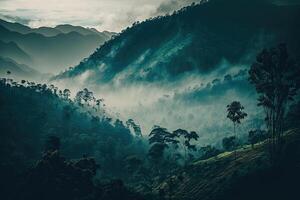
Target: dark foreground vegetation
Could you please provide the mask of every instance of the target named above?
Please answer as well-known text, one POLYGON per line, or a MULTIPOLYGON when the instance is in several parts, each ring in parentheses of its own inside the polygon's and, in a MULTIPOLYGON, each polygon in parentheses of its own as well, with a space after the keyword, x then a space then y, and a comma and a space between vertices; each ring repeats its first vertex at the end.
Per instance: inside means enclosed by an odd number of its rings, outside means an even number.
POLYGON ((193 163, 187 167, 172 174, 164 180, 153 186, 156 193, 162 199, 184 199, 188 200, 193 199, 215 200, 242 199, 248 200, 253 199, 263 200, 270 199, 294 199, 299 196, 299 188, 297 183, 300 178, 300 168, 299 163, 300 147, 300 137, 299 130, 288 131, 283 137, 284 139, 283 149, 278 159, 277 165, 272 165, 268 149, 268 141, 257 144, 252 148, 249 146, 237 150, 237 159, 234 152, 227 152, 206 160, 200 160, 193 163))

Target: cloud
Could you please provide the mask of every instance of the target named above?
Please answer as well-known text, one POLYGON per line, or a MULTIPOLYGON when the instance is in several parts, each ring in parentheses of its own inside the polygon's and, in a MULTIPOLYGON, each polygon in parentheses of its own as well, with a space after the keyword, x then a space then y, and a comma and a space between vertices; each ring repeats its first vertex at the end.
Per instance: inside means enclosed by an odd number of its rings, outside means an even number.
POLYGON ((67 79, 55 82, 63 88, 67 87, 75 91, 79 88, 87 87, 93 91, 98 98, 104 98, 107 106, 108 112, 112 117, 116 116, 124 121, 131 118, 141 125, 143 134, 148 135, 153 125, 159 125, 167 128, 173 130, 180 128, 197 131, 201 136, 200 144, 206 144, 217 141, 232 131, 232 124, 226 117, 226 105, 235 100, 239 101, 245 106, 246 111, 249 115, 239 130, 242 135, 246 135, 251 126, 253 120, 261 119, 261 110, 257 108, 256 95, 254 88, 247 80, 248 75, 246 66, 225 64, 221 63, 212 73, 200 75, 193 72, 189 72, 178 80, 172 83, 162 82, 139 82, 131 81, 131 84, 112 84, 112 82, 100 84, 94 84, 86 81, 92 71, 83 74, 73 79, 67 79), (228 65, 232 66, 229 70, 228 65), (82 84, 77 87, 76 84, 82 84))
MULTIPOLYGON (((15 22, 25 25, 29 25, 29 24, 31 20, 29 19, 18 17, 14 16, 6 15, 0 13, 0 18, 7 21, 11 22, 15 22)), ((0 0, 0 1, 4 1, 2 0, 0 0)))
POLYGON ((20 21, 20 19, 24 19, 26 23, 33 27, 46 26, 54 26, 58 24, 70 23, 71 24, 92 27, 102 30, 116 31, 120 31, 136 21, 142 21, 148 18, 158 15, 162 15, 191 3, 193 0, 147 0, 87 0, 83 1, 79 0, 50 0, 46 1, 40 0, 0 0, 0 8, 1 6, 0 14, 2 15, 14 17, 20 21))
POLYGON ((156 10, 156 15, 160 15, 169 14, 176 10, 177 10, 185 6, 189 5, 193 3, 197 3, 201 1, 202 0, 166 0, 160 4, 156 10))

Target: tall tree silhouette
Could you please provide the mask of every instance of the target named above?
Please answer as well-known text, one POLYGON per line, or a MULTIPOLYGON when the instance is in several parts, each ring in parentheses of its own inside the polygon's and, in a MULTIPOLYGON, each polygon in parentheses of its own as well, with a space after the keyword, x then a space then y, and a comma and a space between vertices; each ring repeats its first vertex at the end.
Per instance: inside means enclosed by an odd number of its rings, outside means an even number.
MULTIPOLYGON (((156 168, 160 162, 161 162, 164 154, 165 149, 169 147, 170 144, 177 144, 180 142, 176 139, 176 135, 170 132, 165 128, 159 127, 160 126, 155 126, 149 135, 149 143, 151 146, 149 150, 148 155, 155 164, 156 166, 156 168)), ((157 169, 159 173, 159 169, 157 168, 157 169)))
MULTIPOLYGON (((191 140, 193 140, 197 141, 199 137, 197 133, 193 131, 191 132, 189 132, 185 130, 181 129, 176 129, 178 130, 173 131, 173 135, 175 135, 179 140, 177 141, 182 141, 182 146, 184 150, 184 153, 185 165, 187 161, 187 155, 188 151, 197 151, 196 145, 190 144, 191 140), (180 139, 183 138, 183 140, 180 139)), ((190 155, 192 155, 191 153, 190 155)))
POLYGON ((284 118, 289 101, 293 101, 296 94, 299 89, 299 85, 300 69, 290 58, 285 44, 281 44, 274 48, 262 50, 257 56, 256 61, 252 65, 249 71, 249 81, 254 85, 259 96, 258 101, 258 106, 262 106, 264 109, 266 117, 265 118, 268 130, 272 137, 272 151, 280 150, 281 137, 283 132, 284 122, 284 118))
MULTIPOLYGON (((231 104, 227 105, 227 118, 228 118, 233 122, 234 128, 234 134, 237 139, 236 130, 236 126, 241 123, 241 120, 245 118, 247 115, 247 113, 243 111, 244 109, 244 108, 241 104, 241 103, 237 101, 233 101, 231 104)), ((236 149, 235 151, 235 159, 236 157, 236 149)))
POLYGON ((243 111, 244 109, 244 108, 241 104, 241 103, 237 101, 233 101, 231 104, 227 105, 227 118, 228 118, 233 122, 234 128, 234 134, 236 134, 236 126, 241 123, 241 120, 245 118, 247 115, 248 114, 243 111))
POLYGON ((85 87, 82 91, 78 91, 75 97, 74 101, 78 103, 81 106, 85 105, 84 104, 89 106, 89 103, 93 101, 95 101, 95 96, 94 98, 93 92, 90 91, 86 88, 85 87))

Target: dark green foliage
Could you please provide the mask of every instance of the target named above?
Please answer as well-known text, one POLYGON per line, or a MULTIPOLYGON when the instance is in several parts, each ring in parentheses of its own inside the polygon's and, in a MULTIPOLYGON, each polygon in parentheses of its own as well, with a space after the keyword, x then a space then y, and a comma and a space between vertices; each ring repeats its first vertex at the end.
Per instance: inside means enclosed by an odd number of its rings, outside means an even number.
POLYGON ((165 149, 168 147, 167 144, 161 143, 157 143, 153 144, 149 150, 148 154, 152 161, 153 160, 155 162, 160 162, 162 160, 164 153, 165 149))
POLYGON ((252 147, 257 143, 265 140, 268 138, 269 138, 269 136, 267 132, 263 130, 257 129, 255 130, 253 130, 249 131, 248 138, 249 143, 253 146, 252 147))
POLYGON ((254 148, 239 149, 239 159, 235 160, 232 153, 222 155, 206 160, 200 160, 187 167, 177 169, 173 174, 163 179, 160 183, 155 185, 157 193, 162 195, 165 199, 184 200, 197 200, 201 199, 206 200, 242 200, 240 199, 251 200, 256 199, 261 200, 272 199, 276 200, 287 199, 293 199, 299 197, 299 188, 297 183, 300 177, 299 169, 300 149, 300 135, 298 130, 294 131, 290 131, 284 135, 284 143, 279 165, 276 167, 272 166, 268 154, 268 143, 263 143, 254 148))
POLYGON ((63 97, 65 100, 69 100, 71 93, 69 89, 64 89, 63 92, 63 97))
MULTIPOLYGON (((75 158, 79 158, 84 154, 94 157, 103 164, 101 170, 105 175, 116 174, 120 174, 122 165, 116 164, 117 160, 122 161, 125 157, 134 153, 136 142, 128 129, 123 124, 119 119, 113 126, 104 114, 97 116, 92 116, 97 113, 93 110, 94 102, 89 102, 92 96, 89 90, 83 97, 82 103, 87 104, 82 107, 78 107, 73 101, 69 99, 69 91, 60 92, 55 86, 50 86, 24 81, 20 84, 8 79, 1 79, 0 86, 0 108, 1 128, 0 153, 3 163, 12 163, 16 159, 24 165, 32 163, 40 157, 40 153, 45 150, 44 145, 47 140, 46 150, 52 150, 59 149, 59 142, 61 145, 61 152, 68 157, 75 158), (60 137, 60 142, 56 139, 60 137)), ((140 150, 141 154, 144 151, 140 150)), ((20 170, 25 169, 20 167, 20 170)))
POLYGON ((256 161, 256 164, 248 165, 248 169, 245 169, 243 173, 241 172, 236 174, 236 175, 227 186, 229 188, 226 192, 219 194, 219 197, 215 200, 228 200, 226 199, 239 200, 241 199, 246 200, 251 200, 255 199, 260 200, 273 199, 271 200, 293 199, 299 197, 299 191, 298 182, 300 178, 300 170, 299 165, 300 159, 300 146, 299 133, 292 133, 295 135, 286 135, 284 144, 282 146, 282 150, 278 158, 278 165, 274 166, 269 164, 264 166, 262 163, 267 161, 261 159, 256 161))
POLYGON ((128 128, 132 128, 136 136, 141 137, 142 137, 142 134, 141 129, 139 125, 135 123, 133 119, 128 119, 126 122, 126 124, 128 128))
POLYGON ((152 160, 158 162, 156 161, 161 161, 161 160, 163 157, 165 149, 169 147, 170 144, 175 144, 175 145, 179 142, 175 139, 176 135, 171 133, 165 128, 160 127, 156 126, 158 127, 154 127, 154 128, 149 135, 149 143, 151 146, 149 150, 148 154, 151 159, 152 160))
POLYGON ((222 152, 215 147, 210 145, 206 145, 208 146, 202 147, 199 149, 200 156, 200 159, 206 159, 216 156, 222 152))
POLYGON ((121 198, 125 200, 135 200, 142 199, 138 194, 131 192, 124 186, 122 181, 120 180, 104 184, 105 183, 94 184, 93 178, 95 177, 98 166, 93 158, 84 157, 77 160, 67 160, 60 155, 59 151, 49 151, 44 154, 42 159, 32 168, 28 172, 19 188, 19 192, 13 196, 13 199, 24 200, 30 199, 35 200, 51 200, 55 199, 59 200, 72 199, 85 199, 94 200, 98 199, 109 200, 118 200, 121 198))
POLYGON ((54 136, 49 136, 46 141, 45 148, 46 153, 48 151, 53 151, 60 150, 60 139, 58 137, 54 136))
POLYGON ((135 172, 141 167, 143 163, 141 159, 136 156, 128 156, 126 159, 126 164, 127 164, 126 166, 129 171, 134 173, 135 172))
POLYGON ((258 106, 262 106, 265 112, 265 118, 268 131, 272 136, 272 154, 280 148, 281 139, 284 129, 284 119, 286 115, 286 109, 289 102, 294 100, 294 98, 298 91, 300 86, 300 69, 290 57, 287 48, 285 44, 279 44, 278 46, 270 49, 265 49, 258 54, 255 62, 251 66, 249 73, 249 81, 254 85, 259 96, 258 101, 258 106))
POLYGON ((184 159, 186 164, 188 157, 186 156, 189 156, 189 160, 191 160, 193 159, 193 155, 194 154, 188 153, 193 151, 196 152, 197 150, 196 145, 191 144, 191 142, 192 140, 197 141, 199 137, 197 133, 193 131, 191 132, 185 131, 187 130, 180 129, 176 129, 178 130, 173 131, 173 134, 178 138, 179 144, 180 142, 184 150, 184 159))
POLYGON ((159 127, 155 127, 151 132, 149 135, 149 142, 150 144, 159 143, 166 144, 173 143, 175 144, 179 142, 175 139, 176 137, 176 135, 172 133, 171 133, 165 128, 159 127))
POLYGON ((83 158, 76 161, 68 161, 63 157, 62 157, 58 151, 49 151, 44 154, 42 160, 38 161, 36 165, 31 169, 23 187, 20 187, 24 193, 19 194, 21 199, 45 199, 43 200, 52 199, 82 199, 88 197, 92 199, 96 194, 96 189, 93 184, 92 178, 96 173, 97 166, 94 159, 90 158, 83 158))
POLYGON ((242 119, 243 120, 246 116, 247 118, 247 113, 243 112, 244 108, 241 104, 241 103, 237 101, 233 101, 231 104, 227 105, 227 118, 228 118, 233 122, 234 126, 234 133, 235 131, 236 125, 240 124, 242 119))
POLYGON ((90 91, 86 88, 85 88, 81 91, 77 92, 77 93, 75 97, 75 102, 76 102, 80 105, 85 104, 89 105, 90 102, 96 99, 94 98, 93 94, 94 93, 90 91))
POLYGON ((193 131, 191 132, 181 129, 176 130, 171 133, 165 128, 160 127, 156 126, 151 132, 149 136, 149 142, 151 145, 148 154, 152 160, 157 162, 159 161, 161 162, 164 157, 164 153, 167 148, 171 148, 170 149, 166 157, 166 161, 170 162, 176 165, 178 160, 182 158, 184 159, 184 162, 186 165, 188 160, 192 160, 194 157, 193 152, 197 151, 196 145, 190 143, 192 140, 196 141, 199 137, 197 133, 193 131), (183 156, 180 150, 184 151, 183 156))
MULTIPOLYGON (((84 105, 79 107, 70 99, 68 90, 62 92, 53 86, 42 85, 24 81, 20 84, 9 79, 0 79, 0 106, 1 128, 0 153, 1 157, 0 170, 1 179, 0 184, 2 198, 16 200, 39 199, 88 199, 92 200, 101 199, 108 200, 117 199, 141 199, 139 195, 131 192, 122 184, 108 183, 102 183, 101 178, 111 179, 112 176, 126 178, 127 174, 124 174, 125 158, 137 152, 143 156, 142 146, 137 147, 138 143, 119 119, 113 126, 104 114, 99 117, 92 114, 93 109, 91 104, 86 103, 90 98, 86 95, 82 96, 84 105), (98 170, 101 184, 94 184, 94 179, 98 170), (62 157, 60 152, 77 160, 69 161, 62 157), (42 152, 44 152, 43 158, 35 164, 42 152), (92 156, 96 158, 87 157, 92 156)), ((132 169, 137 162, 130 161, 132 169)))
POLYGON ((287 130, 290 128, 300 128, 300 101, 299 101, 296 103, 292 104, 289 108, 289 109, 285 118, 285 125, 284 129, 287 130))
POLYGON ((199 137, 199 135, 194 131, 193 131, 189 133, 184 137, 186 138, 185 145, 187 146, 188 150, 197 151, 196 145, 193 145, 190 143, 192 139, 193 140, 197 141, 199 137))
MULTIPOLYGON (((234 126, 234 130, 235 138, 238 138, 236 134, 236 126, 239 125, 244 118, 247 117, 247 113, 243 111, 244 109, 244 108, 241 104, 241 103, 237 101, 233 101, 231 104, 227 105, 227 118, 228 118, 232 121, 234 126)), ((235 155, 236 157, 236 153, 235 151, 235 155)))
POLYGON ((227 137, 222 140, 222 143, 224 150, 229 151, 231 151, 235 149, 238 145, 238 144, 237 140, 235 136, 230 136, 232 137, 227 137))

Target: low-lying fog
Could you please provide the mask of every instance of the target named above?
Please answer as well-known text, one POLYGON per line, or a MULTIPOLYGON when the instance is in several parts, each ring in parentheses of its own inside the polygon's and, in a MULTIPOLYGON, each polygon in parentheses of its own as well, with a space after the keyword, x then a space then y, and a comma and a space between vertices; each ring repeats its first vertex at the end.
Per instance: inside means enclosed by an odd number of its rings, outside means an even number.
POLYGON ((199 75, 199 73, 187 73, 174 81, 142 82, 122 82, 117 75, 111 83, 93 84, 89 79, 93 71, 89 71, 76 78, 59 80, 53 83, 62 89, 67 88, 71 90, 74 98, 77 91, 86 88, 94 92, 94 96, 98 98, 103 98, 107 113, 114 118, 119 118, 125 121, 130 118, 134 119, 141 127, 143 135, 147 136, 154 125, 159 125, 167 128, 171 131, 180 128, 185 129, 190 131, 195 130, 200 136, 199 143, 204 144, 215 143, 219 143, 223 137, 233 135, 233 125, 231 121, 226 118, 226 105, 236 100, 241 102, 248 114, 248 116, 237 129, 241 139, 243 139, 250 129, 262 127, 262 111, 257 106, 255 89, 248 82, 248 72, 246 66, 232 66, 228 67, 228 63, 225 62, 213 72, 205 75, 199 75))

